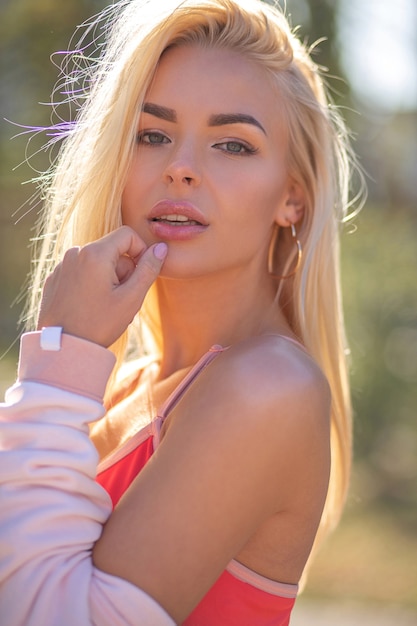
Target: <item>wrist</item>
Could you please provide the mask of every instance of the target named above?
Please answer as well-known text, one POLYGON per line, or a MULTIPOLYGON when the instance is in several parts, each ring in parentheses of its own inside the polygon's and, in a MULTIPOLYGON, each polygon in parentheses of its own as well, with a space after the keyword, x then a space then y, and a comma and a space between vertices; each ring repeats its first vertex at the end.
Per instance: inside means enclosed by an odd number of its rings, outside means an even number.
POLYGON ((53 386, 89 397, 97 401, 102 402, 107 382, 115 363, 115 357, 112 352, 95 343, 64 333, 60 327, 47 327, 39 331, 24 334, 21 339, 21 349, 18 372, 19 381, 35 382, 53 386))

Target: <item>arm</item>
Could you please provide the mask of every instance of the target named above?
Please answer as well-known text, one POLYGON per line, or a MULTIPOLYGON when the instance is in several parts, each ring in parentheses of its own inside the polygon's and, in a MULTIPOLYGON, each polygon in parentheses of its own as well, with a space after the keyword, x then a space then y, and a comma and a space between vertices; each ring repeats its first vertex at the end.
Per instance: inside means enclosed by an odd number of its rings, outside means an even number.
POLYGON ((156 256, 154 247, 147 249, 131 229, 122 228, 101 240, 81 249, 72 249, 47 280, 40 317, 40 326, 61 325, 74 336, 62 335, 62 344, 45 342, 45 333, 31 333, 23 337, 18 382, 8 391, 5 404, 0 405, 0 532, 2 544, 0 555, 0 614, 4 623, 20 626, 88 626, 126 626, 141 623, 157 626, 173 625, 172 620, 152 598, 129 582, 97 570, 92 563, 92 550, 111 511, 110 501, 106 493, 95 481, 97 454, 88 436, 88 423, 103 416, 102 396, 114 362, 114 356, 104 348, 114 342, 136 313, 147 290, 157 275, 163 259, 156 256))
MULTIPOLYGON (((96 577, 107 575, 127 581, 153 598, 178 622, 188 615, 231 559, 239 554, 263 522, 273 516, 286 516, 293 491, 304 496, 318 482, 316 517, 324 500, 327 480, 328 438, 324 416, 328 416, 328 395, 322 381, 302 359, 289 360, 280 350, 271 352, 262 345, 246 352, 246 347, 231 349, 210 366, 174 410, 172 424, 156 453, 109 518, 102 536, 95 544, 93 561, 98 570, 92 570, 96 577)), ((141 300, 141 283, 135 270, 129 271, 119 290, 115 265, 125 245, 120 249, 120 239, 131 239, 131 230, 124 228, 99 243, 71 253, 47 282, 41 324, 64 326, 66 332, 109 346, 125 327, 119 325, 132 318, 141 300)), ((33 509, 20 502, 23 517, 33 509)), ((30 401, 22 410, 22 416, 31 411, 30 401)), ((73 598, 75 590, 73 586, 64 590, 73 598)), ((15 559, 9 576, 20 566, 15 559)), ((48 554, 43 552, 42 563, 48 564, 48 554)), ((40 596, 45 610, 49 602, 40 596)), ((22 590, 23 575, 16 588, 22 590)), ((19 415, 16 405, 10 413, 19 415)), ((122 619, 113 624, 131 623, 122 619)), ((128 256, 136 259, 133 249, 128 256)), ((56 519, 51 532, 57 530, 56 519)), ((100 608, 101 598, 94 606, 100 608)), ((24 567, 25 557, 20 555, 24 567)))
MULTIPOLYGON (((308 357, 297 350, 263 337, 252 346, 236 346, 220 356, 203 372, 174 409, 166 434, 153 457, 119 502, 94 550, 93 558, 99 568, 127 579, 147 591, 180 623, 192 610, 232 559, 240 556, 261 526, 273 517, 283 530, 289 517, 302 527, 306 516, 310 518, 308 538, 299 534, 285 557, 292 569, 286 582, 297 582, 309 553, 326 495, 329 466, 329 397, 327 385, 308 357), (142 557, 140 562, 131 557, 140 551, 142 557), (291 517, 295 509, 299 517, 291 517)), ((275 542, 286 551, 287 533, 278 531, 275 542)))
POLYGON ((0 407, 1 433, 0 477, 1 485, 0 530, 2 545, 0 561, 0 613, 5 623, 20 626, 90 625, 109 626, 137 624, 139 615, 143 623, 164 626, 174 623, 152 598, 128 582, 97 570, 92 563, 91 552, 111 511, 111 504, 106 493, 95 481, 97 454, 88 436, 88 423, 101 417, 104 411, 100 398, 114 363, 114 355, 99 346, 73 337, 63 335, 61 349, 56 352, 45 352, 40 347, 40 332, 23 336, 18 382, 7 392, 5 404, 0 407))

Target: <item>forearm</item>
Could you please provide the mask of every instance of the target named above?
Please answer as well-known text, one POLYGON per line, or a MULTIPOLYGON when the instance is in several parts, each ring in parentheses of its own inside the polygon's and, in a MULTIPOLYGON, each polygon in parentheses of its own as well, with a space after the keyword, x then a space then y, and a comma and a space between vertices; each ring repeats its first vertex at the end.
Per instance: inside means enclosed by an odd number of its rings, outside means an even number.
POLYGON ((168 625, 174 623, 152 599, 130 583, 102 572, 93 567, 91 555, 92 548, 111 512, 111 503, 106 493, 95 481, 97 453, 88 436, 88 423, 100 418, 105 410, 98 400, 113 365, 112 357, 108 351, 75 339, 66 337, 61 351, 51 355, 52 364, 38 346, 39 338, 37 334, 24 338, 20 369, 20 381, 6 393, 6 403, 0 407, 1 435, 0 475, 1 487, 0 530, 2 544, 0 560, 0 613, 5 622, 17 626, 41 625, 46 626, 123 625, 143 623, 149 625, 168 625), (86 370, 76 373, 77 363, 70 363, 77 351, 83 352, 87 362, 91 358, 96 360, 96 371, 92 374, 86 370), (59 388, 60 376, 65 378, 64 386, 78 389, 78 393, 59 388), (47 384, 50 376, 52 384, 47 384))

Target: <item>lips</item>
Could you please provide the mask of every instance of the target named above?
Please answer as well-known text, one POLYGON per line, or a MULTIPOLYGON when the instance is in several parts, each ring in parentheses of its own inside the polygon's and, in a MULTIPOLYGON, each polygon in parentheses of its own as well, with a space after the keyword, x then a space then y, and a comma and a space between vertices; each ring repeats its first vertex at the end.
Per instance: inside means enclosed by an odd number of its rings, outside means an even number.
POLYGON ((154 222, 163 222, 174 226, 197 225, 202 225, 201 223, 195 220, 191 220, 184 215, 180 214, 166 214, 168 215, 163 215, 159 217, 156 217, 151 220, 154 222))
POLYGON ((202 212, 189 202, 167 200, 163 200, 154 205, 149 214, 148 219, 152 221, 168 221, 171 223, 181 223, 192 222, 202 226, 208 226, 208 222, 202 212))
POLYGON ((150 229, 157 238, 168 241, 183 240, 188 240, 202 233, 209 225, 205 217, 202 212, 189 202, 181 201, 162 200, 153 206, 148 216, 148 221, 150 229))

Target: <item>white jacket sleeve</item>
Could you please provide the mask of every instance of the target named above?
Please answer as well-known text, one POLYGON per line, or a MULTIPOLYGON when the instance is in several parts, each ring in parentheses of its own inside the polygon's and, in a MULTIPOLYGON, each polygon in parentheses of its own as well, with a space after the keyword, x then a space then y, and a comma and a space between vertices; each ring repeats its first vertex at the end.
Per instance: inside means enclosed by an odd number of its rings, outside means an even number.
POLYGON ((23 336, 18 381, 6 394, 6 402, 0 406, 0 623, 12 626, 134 626, 173 626, 174 622, 152 598, 129 582, 107 574, 94 567, 92 561, 92 548, 111 512, 110 497, 95 480, 98 457, 88 435, 88 423, 101 418, 104 412, 101 400, 108 377, 114 365, 114 355, 100 346, 63 334, 60 349, 52 352, 41 348, 41 333, 29 333, 23 336))

